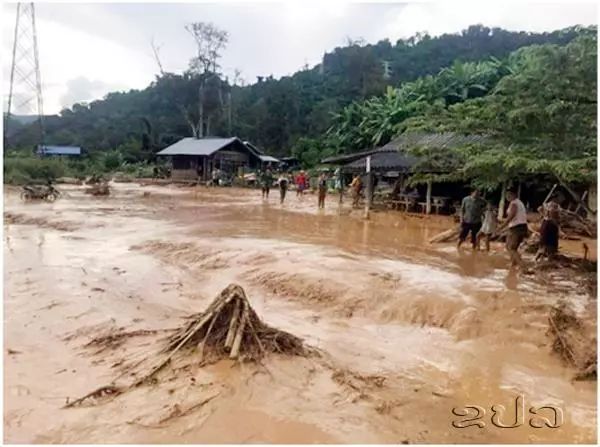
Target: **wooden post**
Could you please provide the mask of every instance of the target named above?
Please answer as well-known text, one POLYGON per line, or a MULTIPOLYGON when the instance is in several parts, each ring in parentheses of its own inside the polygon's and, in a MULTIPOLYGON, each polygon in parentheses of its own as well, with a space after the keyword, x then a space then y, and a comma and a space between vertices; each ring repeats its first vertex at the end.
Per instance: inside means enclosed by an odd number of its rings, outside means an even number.
POLYGON ((499 219, 503 219, 504 217, 504 210, 506 198, 506 187, 507 183, 505 180, 501 185, 501 194, 499 206, 498 215, 499 219))
MULTIPOLYGON (((586 190, 583 194, 581 198, 581 201, 585 203, 585 201, 588 195, 588 190, 586 190)), ((578 204, 574 212, 577 213, 581 207, 581 204, 578 204)))
POLYGON ((343 202, 344 182, 343 173, 340 167, 339 170, 339 177, 340 187, 339 204, 341 205, 343 202))
POLYGON ((549 200, 556 188, 557 188, 558 184, 555 183, 548 194, 543 202, 543 204, 546 204, 548 200, 549 200))
POLYGON ((366 161, 367 183, 365 202, 365 219, 369 219, 370 207, 371 207, 372 187, 372 175, 370 167, 371 156, 367 156, 366 161))
POLYGON ((431 214, 431 201, 432 185, 432 181, 430 178, 427 182, 426 201, 426 214, 431 214))

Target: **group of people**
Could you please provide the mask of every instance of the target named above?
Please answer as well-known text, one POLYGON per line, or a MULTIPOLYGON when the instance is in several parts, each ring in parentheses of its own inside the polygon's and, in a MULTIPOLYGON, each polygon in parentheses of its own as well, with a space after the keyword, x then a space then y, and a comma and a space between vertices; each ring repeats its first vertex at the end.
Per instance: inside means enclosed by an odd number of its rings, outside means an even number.
MULTIPOLYGON (((280 192, 280 203, 284 202, 288 188, 293 183, 296 189, 296 196, 302 198, 306 190, 310 189, 310 179, 307 173, 302 170, 295 177, 285 172, 280 172, 276 182, 272 171, 268 168, 259 174, 258 178, 261 189, 263 199, 268 199, 270 190, 273 185, 277 185, 280 192)), ((319 175, 317 182, 318 208, 324 208, 328 189, 328 183, 331 176, 324 172, 319 175)), ((363 181, 360 175, 356 174, 353 178, 350 187, 352 199, 352 205, 354 208, 358 207, 364 187, 363 181)), ((342 191, 342 184, 343 180, 338 169, 334 174, 335 182, 335 187, 338 191, 342 191)))
MULTIPOLYGON (((292 180, 296 187, 296 193, 297 197, 301 198, 305 191, 309 189, 309 178, 305 171, 300 171, 294 178, 289 174, 285 172, 281 172, 278 177, 276 183, 279 189, 280 195, 280 203, 283 204, 290 184, 292 180)), ((260 173, 260 184, 263 199, 268 199, 270 190, 275 182, 273 172, 268 168, 260 173)), ((322 172, 318 178, 317 189, 318 187, 318 208, 324 208, 327 191, 327 175, 322 172)))
MULTIPOLYGON (((457 248, 461 246, 470 234, 471 243, 474 250, 480 249, 481 239, 485 239, 486 250, 490 251, 490 242, 492 237, 507 228, 508 232, 506 236, 506 248, 509 253, 512 267, 517 267, 521 265, 521 257, 518 250, 523 241, 529 236, 526 207, 519 198, 515 190, 510 189, 506 191, 506 197, 509 203, 506 218, 499 224, 497 210, 480 196, 480 191, 476 189, 462 201, 459 215, 461 224, 457 248)), ((540 241, 536 260, 546 257, 550 257, 558 251, 560 206, 553 198, 539 209, 543 217, 540 229, 540 241)))

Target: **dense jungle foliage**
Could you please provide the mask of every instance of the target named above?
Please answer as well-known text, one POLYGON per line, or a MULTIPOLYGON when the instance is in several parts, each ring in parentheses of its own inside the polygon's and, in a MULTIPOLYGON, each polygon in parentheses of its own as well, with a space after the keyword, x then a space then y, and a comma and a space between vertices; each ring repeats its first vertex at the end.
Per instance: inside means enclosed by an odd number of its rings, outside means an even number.
MULTIPOLYGON (((80 145, 95 158, 118 158, 121 164, 130 165, 151 160, 155 152, 185 136, 197 135, 238 136, 254 143, 266 152, 276 156, 295 155, 307 166, 312 166, 325 156, 380 146, 406 130, 449 131, 492 135, 494 145, 468 147, 436 154, 419 153, 431 163, 454 162, 457 167, 448 178, 466 177, 475 178, 483 185, 497 183, 499 176, 510 178, 516 172, 554 172, 569 180, 595 176, 596 138, 596 71, 597 41, 595 28, 574 27, 543 34, 507 31, 475 25, 460 33, 431 37, 425 34, 396 42, 382 41, 374 45, 355 42, 325 54, 321 64, 282 78, 265 77, 250 85, 233 85, 218 72, 218 55, 205 63, 200 56, 191 60, 189 70, 182 74, 162 73, 144 90, 110 93, 103 99, 87 104, 78 104, 46 119, 46 144, 80 145)), ((34 124, 12 126, 6 147, 18 151, 29 151, 39 140, 38 127, 34 124)), ((227 43, 225 32, 222 47, 227 43)))

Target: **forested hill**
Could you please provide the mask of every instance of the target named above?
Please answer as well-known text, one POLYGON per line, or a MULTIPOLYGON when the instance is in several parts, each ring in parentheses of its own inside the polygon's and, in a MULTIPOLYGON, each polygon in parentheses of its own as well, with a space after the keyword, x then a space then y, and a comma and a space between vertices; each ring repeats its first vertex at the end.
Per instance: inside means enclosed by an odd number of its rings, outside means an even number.
MULTIPOLYGON (((502 59, 516 49, 534 44, 551 43, 565 45, 581 32, 577 27, 546 33, 513 32, 475 25, 459 34, 447 34, 437 37, 420 34, 393 44, 386 40, 373 45, 355 42, 325 54, 321 64, 282 78, 265 77, 248 86, 230 85, 222 76, 210 81, 218 84, 212 107, 210 95, 205 99, 207 111, 213 110, 205 130, 208 135, 236 135, 252 142, 269 153, 281 156, 291 154, 300 137, 321 137, 331 125, 333 112, 338 112, 354 101, 383 94, 388 86, 397 86, 425 75, 435 74, 455 61, 474 61, 495 58, 502 59)), ((46 144, 80 145, 90 152, 117 149, 129 158, 140 159, 182 137, 191 135, 190 127, 184 116, 185 108, 193 109, 198 90, 197 76, 191 73, 175 74, 160 75, 147 89, 108 94, 104 99, 87 104, 77 104, 46 120, 46 144)), ((31 148, 37 141, 35 124, 21 127, 7 144, 13 148, 31 148)))

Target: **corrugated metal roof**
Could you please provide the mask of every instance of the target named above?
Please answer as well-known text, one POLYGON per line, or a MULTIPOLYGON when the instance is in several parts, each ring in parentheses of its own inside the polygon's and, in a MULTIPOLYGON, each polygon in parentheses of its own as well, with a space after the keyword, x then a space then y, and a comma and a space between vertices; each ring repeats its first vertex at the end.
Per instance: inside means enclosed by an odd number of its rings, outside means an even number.
MULTIPOLYGON (((406 155, 395 150, 380 150, 371 154, 371 159, 370 166, 373 171, 390 170, 404 172, 408 172, 418 162, 418 158, 408 155, 406 155)), ((367 156, 365 156, 344 166, 344 170, 366 171, 366 162, 367 156)))
POLYGON ((267 155, 259 155, 260 158, 262 162, 273 163, 279 163, 279 161, 277 158, 267 155))
POLYGON ((36 153, 43 155, 81 155, 81 148, 74 146, 57 146, 39 145, 36 153))
POLYGON ((251 143, 247 141, 244 141, 244 144, 250 148, 252 150, 258 155, 264 155, 264 151, 261 150, 257 147, 251 143))
POLYGON ((328 164, 340 164, 349 163, 360 158, 370 155, 382 149, 380 148, 374 148, 369 150, 335 156, 328 157, 321 160, 321 163, 328 164))
POLYGON ((190 137, 187 137, 160 151, 156 155, 164 156, 181 155, 210 155, 219 150, 237 141, 241 144, 245 146, 243 142, 238 137, 226 138, 206 138, 198 139, 190 137))
POLYGON ((462 145, 489 142, 491 138, 484 135, 467 135, 450 132, 438 133, 416 132, 408 132, 398 136, 384 146, 359 152, 325 158, 320 162, 330 164, 341 164, 350 163, 363 157, 382 151, 403 151, 407 149, 417 147, 433 149, 455 148, 462 145))

